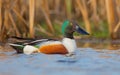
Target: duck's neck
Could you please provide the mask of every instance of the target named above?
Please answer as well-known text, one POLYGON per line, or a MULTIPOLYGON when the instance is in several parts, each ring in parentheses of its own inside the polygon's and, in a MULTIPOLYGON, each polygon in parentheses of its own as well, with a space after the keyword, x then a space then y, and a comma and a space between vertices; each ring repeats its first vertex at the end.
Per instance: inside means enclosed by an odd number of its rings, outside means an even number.
POLYGON ((72 31, 72 27, 67 27, 64 33, 64 37, 67 38, 74 39, 73 35, 74 31, 72 31))
POLYGON ((74 39, 73 34, 74 33, 68 33, 70 32, 64 34, 65 39, 66 38, 74 39))

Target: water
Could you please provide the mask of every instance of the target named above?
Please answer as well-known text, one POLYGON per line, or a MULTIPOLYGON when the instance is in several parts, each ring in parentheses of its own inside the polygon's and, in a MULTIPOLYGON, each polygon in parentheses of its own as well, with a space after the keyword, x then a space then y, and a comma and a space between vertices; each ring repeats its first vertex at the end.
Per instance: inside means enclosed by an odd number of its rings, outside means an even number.
MULTIPOLYGON (((118 47, 115 45, 108 43, 103 43, 103 41, 100 43, 94 42, 90 42, 79 40, 77 44, 78 46, 78 50, 77 48, 75 56, 71 57, 67 57, 62 55, 48 55, 39 53, 31 55, 20 54, 16 54, 16 52, 12 49, 11 51, 10 47, 6 46, 5 49, 0 48, 0 75, 119 75, 120 73, 120 47, 118 47)), ((120 46, 119 43, 118 45, 120 46)))
POLYGON ((76 55, 73 57, 67 57, 60 55, 54 55, 38 54, 29 55, 21 54, 15 54, 15 51, 7 52, 1 52, 0 54, 5 54, 4 56, 0 56, 0 75, 63 75, 89 75, 119 75, 120 73, 120 50, 108 50, 102 49, 104 50, 98 50, 91 48, 78 48, 77 52, 76 50, 76 55))

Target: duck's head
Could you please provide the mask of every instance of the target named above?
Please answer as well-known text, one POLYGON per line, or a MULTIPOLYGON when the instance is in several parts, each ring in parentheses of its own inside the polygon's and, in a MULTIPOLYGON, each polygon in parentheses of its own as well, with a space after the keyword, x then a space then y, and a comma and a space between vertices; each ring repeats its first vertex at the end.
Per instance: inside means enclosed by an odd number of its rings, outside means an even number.
POLYGON ((80 24, 75 23, 77 22, 67 20, 63 22, 62 27, 62 33, 64 36, 64 37, 73 39, 73 33, 75 32, 85 35, 89 35, 89 33, 87 32, 78 25, 80 24))

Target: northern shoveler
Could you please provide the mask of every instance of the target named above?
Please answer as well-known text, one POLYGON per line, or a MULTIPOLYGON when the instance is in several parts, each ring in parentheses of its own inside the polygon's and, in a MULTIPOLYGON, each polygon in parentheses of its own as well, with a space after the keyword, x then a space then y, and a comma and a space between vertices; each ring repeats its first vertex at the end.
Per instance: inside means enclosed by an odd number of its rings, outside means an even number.
POLYGON ((75 31, 81 34, 89 35, 86 31, 79 27, 79 26, 76 22, 67 20, 63 22, 62 27, 62 33, 64 37, 62 40, 62 41, 55 40, 51 39, 39 39, 41 40, 30 39, 26 42, 22 42, 12 43, 8 44, 13 47, 17 52, 18 53, 32 54, 33 53, 38 52, 46 54, 71 54, 75 52, 73 51, 75 51, 77 47, 76 48, 76 43, 74 39, 73 34, 75 31))

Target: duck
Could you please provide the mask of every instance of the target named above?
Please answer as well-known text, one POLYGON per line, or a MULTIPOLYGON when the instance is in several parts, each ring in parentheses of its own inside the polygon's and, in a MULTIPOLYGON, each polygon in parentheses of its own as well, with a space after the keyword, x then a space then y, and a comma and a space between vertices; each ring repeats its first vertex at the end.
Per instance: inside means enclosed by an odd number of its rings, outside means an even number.
POLYGON ((77 22, 69 20, 65 20, 62 25, 61 27, 62 35, 63 33, 63 38, 60 42, 60 40, 50 39, 31 39, 21 38, 26 40, 27 41, 21 42, 9 43, 10 46, 15 49, 17 53, 23 53, 29 55, 35 53, 51 54, 57 54, 66 55, 70 55, 74 54, 75 50, 76 52, 77 47, 76 42, 73 36, 73 33, 76 32, 80 34, 87 35, 89 35, 89 33, 82 28, 81 28, 77 22))

